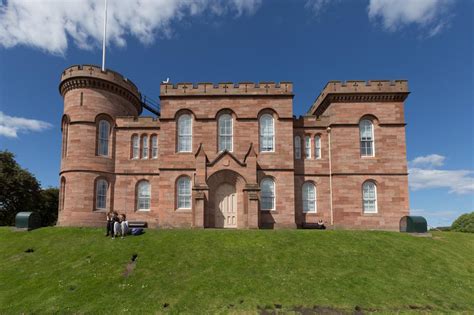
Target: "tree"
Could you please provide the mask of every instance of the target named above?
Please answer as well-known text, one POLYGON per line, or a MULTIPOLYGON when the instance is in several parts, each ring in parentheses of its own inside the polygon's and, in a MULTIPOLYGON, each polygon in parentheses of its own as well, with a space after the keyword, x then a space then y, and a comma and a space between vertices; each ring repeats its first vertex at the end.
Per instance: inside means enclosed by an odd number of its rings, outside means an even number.
POLYGON ((40 214, 42 221, 42 225, 50 225, 55 224, 57 218, 58 200, 58 188, 50 188, 41 191, 40 185, 35 177, 30 172, 25 169, 21 168, 15 160, 14 154, 8 151, 0 151, 0 225, 14 225, 15 216, 18 212, 25 211, 34 211, 40 214))
POLYGON ((453 223, 451 227, 451 231, 462 232, 474 233, 474 212, 470 212, 472 213, 467 213, 462 215, 456 219, 453 223))

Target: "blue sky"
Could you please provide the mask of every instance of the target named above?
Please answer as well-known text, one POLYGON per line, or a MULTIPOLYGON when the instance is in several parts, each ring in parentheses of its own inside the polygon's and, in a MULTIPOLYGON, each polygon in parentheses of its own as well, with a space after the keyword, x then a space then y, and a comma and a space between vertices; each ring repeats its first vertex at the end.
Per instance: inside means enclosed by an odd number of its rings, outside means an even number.
MULTIPOLYGON (((466 0, 377 0, 353 1, 303 0, 299 1, 279 0, 166 0, 134 1, 109 0, 109 41, 107 56, 107 68, 116 70, 133 80, 146 96, 158 97, 160 81, 170 77, 172 82, 293 81, 295 86, 294 113, 299 116, 305 112, 328 80, 408 79, 411 93, 406 102, 405 111, 407 126, 407 151, 410 169, 410 206, 413 213, 427 216, 430 225, 447 225, 461 213, 474 211, 473 74, 473 22, 474 2, 466 0)), ((0 148, 14 152, 20 164, 34 173, 44 186, 57 186, 60 160, 60 121, 62 113, 62 100, 58 92, 59 77, 63 69, 73 64, 101 64, 102 1, 3 1, 0 5, 0 148)))

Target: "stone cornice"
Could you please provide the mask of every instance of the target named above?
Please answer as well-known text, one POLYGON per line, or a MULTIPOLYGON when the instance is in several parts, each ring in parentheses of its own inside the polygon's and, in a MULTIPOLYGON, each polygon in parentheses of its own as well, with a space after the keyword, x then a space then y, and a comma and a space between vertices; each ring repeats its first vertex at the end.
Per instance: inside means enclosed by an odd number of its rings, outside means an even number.
POLYGON ((387 80, 380 80, 376 81, 349 81, 345 82, 337 81, 332 81, 328 82, 307 113, 307 114, 312 115, 321 116, 331 103, 356 102, 403 102, 409 94, 407 80, 401 80, 389 81, 387 80))

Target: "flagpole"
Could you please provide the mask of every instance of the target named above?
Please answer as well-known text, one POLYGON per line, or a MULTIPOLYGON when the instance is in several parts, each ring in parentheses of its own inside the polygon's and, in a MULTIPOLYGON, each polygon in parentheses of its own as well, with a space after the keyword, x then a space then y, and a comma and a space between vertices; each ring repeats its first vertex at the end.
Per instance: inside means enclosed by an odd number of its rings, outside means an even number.
POLYGON ((103 48, 102 46, 103 51, 102 58, 102 71, 105 71, 105 58, 106 40, 106 34, 107 16, 107 0, 105 0, 105 5, 104 20, 103 37, 103 48))

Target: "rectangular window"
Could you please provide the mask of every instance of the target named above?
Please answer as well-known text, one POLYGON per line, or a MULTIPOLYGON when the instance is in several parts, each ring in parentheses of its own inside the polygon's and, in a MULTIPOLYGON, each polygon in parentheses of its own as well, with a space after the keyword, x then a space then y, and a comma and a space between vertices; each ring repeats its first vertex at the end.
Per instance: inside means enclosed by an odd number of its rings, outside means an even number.
POLYGON ((301 159, 301 140, 299 136, 296 136, 295 139, 295 159, 301 159))
POLYGON ((138 159, 139 157, 139 139, 138 135, 134 135, 132 139, 132 158, 134 159, 138 159))
POLYGON ((311 138, 308 136, 306 136, 305 139, 305 155, 306 159, 310 159, 311 157, 311 138))
POLYGON ((317 159, 321 159, 321 140, 320 136, 316 136, 315 139, 315 158, 317 159))
POLYGON ((151 137, 152 143, 152 158, 155 159, 158 157, 158 137, 155 135, 151 137))
POLYGON ((148 142, 148 136, 144 135, 142 139, 142 158, 144 159, 148 159, 148 149, 149 151, 148 142))

